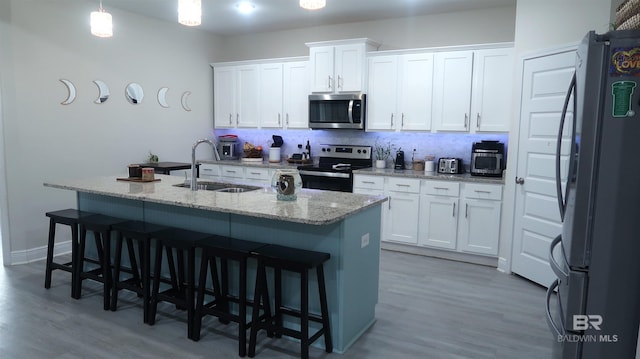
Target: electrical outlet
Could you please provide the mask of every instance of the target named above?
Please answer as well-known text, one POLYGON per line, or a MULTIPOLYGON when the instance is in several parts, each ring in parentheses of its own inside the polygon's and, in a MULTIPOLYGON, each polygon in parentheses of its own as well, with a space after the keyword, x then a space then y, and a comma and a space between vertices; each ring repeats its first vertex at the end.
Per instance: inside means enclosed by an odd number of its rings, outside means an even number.
POLYGON ((369 233, 365 233, 361 238, 361 248, 363 248, 369 245, 369 233))

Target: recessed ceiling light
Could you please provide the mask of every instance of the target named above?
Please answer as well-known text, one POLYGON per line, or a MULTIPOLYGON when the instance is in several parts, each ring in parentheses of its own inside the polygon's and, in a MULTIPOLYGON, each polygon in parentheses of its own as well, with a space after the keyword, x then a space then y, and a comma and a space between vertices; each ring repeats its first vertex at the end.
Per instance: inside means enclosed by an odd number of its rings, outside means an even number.
POLYGON ((254 11, 255 10, 255 6, 253 3, 246 1, 241 1, 243 2, 239 2, 236 6, 239 12, 244 14, 248 14, 254 11))

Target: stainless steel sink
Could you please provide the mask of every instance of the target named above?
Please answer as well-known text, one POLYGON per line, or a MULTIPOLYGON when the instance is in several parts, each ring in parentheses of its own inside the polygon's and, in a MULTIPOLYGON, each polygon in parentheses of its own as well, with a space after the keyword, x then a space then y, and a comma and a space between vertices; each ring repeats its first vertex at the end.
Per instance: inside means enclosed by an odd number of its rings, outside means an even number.
MULTIPOLYGON (((229 193, 241 193, 260 189, 263 187, 256 186, 244 185, 229 183, 219 182, 205 181, 201 181, 197 183, 197 189, 202 190, 215 191, 229 193)), ((173 185, 174 187, 190 188, 190 183, 182 183, 173 185)))

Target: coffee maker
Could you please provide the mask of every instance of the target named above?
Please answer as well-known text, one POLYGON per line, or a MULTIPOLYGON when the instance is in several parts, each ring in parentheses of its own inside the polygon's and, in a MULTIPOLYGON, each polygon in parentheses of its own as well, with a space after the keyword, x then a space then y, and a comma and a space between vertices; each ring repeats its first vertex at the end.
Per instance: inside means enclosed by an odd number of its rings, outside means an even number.
POLYGON ((231 135, 227 135, 223 136, 219 136, 219 141, 218 150, 221 160, 234 160, 238 158, 237 141, 237 136, 231 135))
POLYGON ((394 169, 399 170, 404 170, 405 168, 405 162, 404 151, 400 150, 399 149, 396 153, 396 157, 394 162, 394 164, 395 162, 394 169))

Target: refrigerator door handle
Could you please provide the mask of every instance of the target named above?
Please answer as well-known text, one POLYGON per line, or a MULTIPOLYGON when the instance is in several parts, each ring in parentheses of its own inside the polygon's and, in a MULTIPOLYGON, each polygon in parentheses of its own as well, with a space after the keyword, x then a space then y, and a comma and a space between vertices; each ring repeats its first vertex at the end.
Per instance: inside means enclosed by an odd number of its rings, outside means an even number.
MULTIPOLYGON (((575 93, 576 76, 574 72, 568 91, 566 95, 561 117, 559 127, 557 138, 556 155, 556 185, 557 199, 559 207, 561 221, 564 221, 564 216, 566 208, 566 199, 562 192, 560 160, 562 141, 562 135, 569 103, 572 93, 575 93)), ((574 110, 573 117, 575 122, 576 113, 574 110)), ((575 96, 574 94, 574 109, 575 111, 575 96)), ((575 136, 572 136, 572 142, 573 142, 575 136)), ((572 162, 570 158, 570 167, 572 162)), ((571 148, 573 148, 573 143, 572 143, 571 148)), ((570 179, 569 175, 567 179, 570 179)), ((573 131, 575 131, 574 127, 573 131)))
MULTIPOLYGON (((562 236, 558 235, 552 242, 549 249, 549 260, 550 266, 553 271, 560 280, 567 281, 569 278, 569 273, 564 271, 562 266, 558 263, 553 254, 555 248, 560 242, 561 244, 562 236)), ((564 261, 564 251, 561 245, 562 256, 564 261)))
MULTIPOLYGON (((561 321, 559 325, 556 324, 551 314, 550 306, 551 296, 554 292, 554 291, 559 285, 559 280, 557 279, 548 287, 546 295, 546 303, 545 301, 546 309, 546 320, 549 327, 558 336, 565 335, 566 331, 561 321)), ((560 302, 558 298, 558 304, 561 311, 560 302)))

